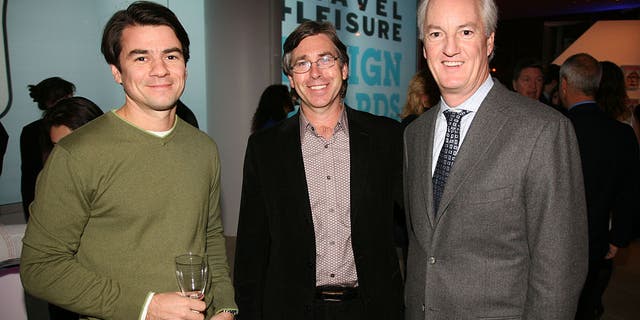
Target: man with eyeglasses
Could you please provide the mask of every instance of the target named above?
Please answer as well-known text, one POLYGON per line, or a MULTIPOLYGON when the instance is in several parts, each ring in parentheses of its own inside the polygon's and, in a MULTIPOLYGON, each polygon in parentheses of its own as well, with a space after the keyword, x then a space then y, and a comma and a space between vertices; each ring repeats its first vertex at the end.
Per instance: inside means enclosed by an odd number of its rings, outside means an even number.
POLYGON ((249 139, 245 161, 239 223, 237 235, 234 280, 237 302, 243 320, 272 319, 379 319, 403 319, 402 281, 393 240, 393 206, 402 202, 401 181, 401 131, 399 123, 391 119, 351 109, 343 103, 347 88, 349 61, 346 47, 338 38, 331 23, 308 21, 298 26, 288 37, 283 46, 283 69, 301 105, 299 113, 274 127, 254 133, 249 139))

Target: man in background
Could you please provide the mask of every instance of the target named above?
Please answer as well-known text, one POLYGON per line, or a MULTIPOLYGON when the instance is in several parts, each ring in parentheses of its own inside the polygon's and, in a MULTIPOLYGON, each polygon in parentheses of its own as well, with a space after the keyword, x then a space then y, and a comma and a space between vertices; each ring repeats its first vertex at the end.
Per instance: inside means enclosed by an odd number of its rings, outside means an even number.
POLYGON ((612 272, 613 260, 619 248, 627 246, 632 238, 633 215, 640 213, 637 198, 637 173, 639 161, 638 145, 631 127, 610 117, 600 109, 595 100, 602 73, 601 64, 589 54, 581 53, 569 57, 560 67, 560 98, 564 107, 568 109, 568 116, 574 126, 579 145, 585 188, 588 222, 589 267, 586 280, 580 296, 576 319, 585 320, 599 319, 604 311, 602 296, 608 284, 612 272))
POLYGON ((38 181, 31 217, 25 234, 21 260, 21 277, 25 288, 29 293, 92 319, 202 319, 231 320, 236 310, 226 257, 219 207, 220 181, 220 165, 216 145, 207 135, 176 117, 176 103, 184 89, 189 51, 188 35, 172 11, 163 6, 150 2, 135 2, 126 9, 116 12, 105 26, 102 42, 102 51, 115 79, 124 89, 125 101, 123 106, 96 119, 62 139, 54 149, 38 181), (210 276, 204 300, 192 299, 179 295, 173 257, 188 252, 207 255, 210 276))
POLYGON ((553 91, 557 88, 559 80, 559 66, 555 64, 548 64, 544 69, 544 75, 543 88, 542 93, 540 97, 540 102, 548 105, 553 106, 552 101, 552 95, 553 91))
POLYGON ((539 100, 543 89, 543 82, 544 78, 542 65, 537 60, 530 58, 524 58, 517 61, 513 74, 512 85, 514 90, 524 96, 531 98, 535 100, 539 100))

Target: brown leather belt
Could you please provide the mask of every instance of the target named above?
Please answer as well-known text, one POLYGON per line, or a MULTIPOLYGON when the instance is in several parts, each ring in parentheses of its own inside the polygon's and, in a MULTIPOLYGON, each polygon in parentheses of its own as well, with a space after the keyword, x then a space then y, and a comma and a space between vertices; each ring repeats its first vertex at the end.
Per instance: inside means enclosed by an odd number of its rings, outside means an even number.
POLYGON ((338 302, 350 300, 355 299, 358 295, 358 287, 328 286, 320 286, 316 288, 316 299, 324 301, 333 302, 338 302))

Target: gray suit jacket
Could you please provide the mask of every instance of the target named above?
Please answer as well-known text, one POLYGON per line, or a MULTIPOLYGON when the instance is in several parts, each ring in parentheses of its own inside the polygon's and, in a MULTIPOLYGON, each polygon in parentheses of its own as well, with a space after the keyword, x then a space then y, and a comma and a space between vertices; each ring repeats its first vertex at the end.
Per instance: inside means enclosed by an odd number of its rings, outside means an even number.
POLYGON ((587 228, 583 181, 578 146, 572 125, 567 118, 535 101, 511 92, 495 80, 494 85, 481 105, 461 146, 445 187, 436 220, 432 208, 432 177, 431 170, 434 127, 439 107, 433 108, 411 123, 405 133, 404 159, 405 203, 409 235, 409 248, 405 297, 407 319, 573 319, 579 294, 587 271, 587 228))

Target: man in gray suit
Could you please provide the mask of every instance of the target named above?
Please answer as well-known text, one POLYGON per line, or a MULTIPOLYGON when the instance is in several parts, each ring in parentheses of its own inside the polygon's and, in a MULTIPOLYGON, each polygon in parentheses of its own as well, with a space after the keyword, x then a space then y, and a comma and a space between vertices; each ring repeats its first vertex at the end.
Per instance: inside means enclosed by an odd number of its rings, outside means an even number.
POLYGON ((493 53, 498 11, 493 0, 432 0, 422 2, 418 10, 418 24, 424 44, 424 55, 441 91, 441 102, 411 123, 405 131, 405 206, 408 213, 409 248, 405 297, 407 319, 573 319, 587 268, 587 232, 585 199, 578 146, 572 125, 566 117, 536 101, 511 92, 489 75, 489 60, 493 53))

